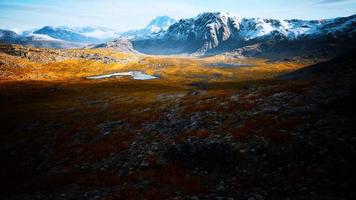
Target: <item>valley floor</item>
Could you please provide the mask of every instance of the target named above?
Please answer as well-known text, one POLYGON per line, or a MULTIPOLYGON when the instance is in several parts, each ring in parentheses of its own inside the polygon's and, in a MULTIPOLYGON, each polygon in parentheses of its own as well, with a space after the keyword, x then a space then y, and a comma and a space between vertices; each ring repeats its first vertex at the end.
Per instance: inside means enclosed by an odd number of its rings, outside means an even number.
POLYGON ((301 69, 314 63, 310 61, 287 60, 271 62, 263 59, 235 59, 219 56, 207 58, 163 57, 123 54, 108 50, 53 50, 26 48, 19 46, 0 46, 0 97, 1 115, 0 153, 2 160, 0 169, 1 183, 1 196, 6 199, 204 199, 244 199, 248 200, 279 199, 353 199, 356 194, 353 188, 355 181, 356 154, 354 128, 355 115, 352 110, 355 99, 355 63, 353 58, 321 63, 309 68, 301 69), (139 71, 158 78, 147 80, 134 80, 129 77, 116 77, 105 79, 91 80, 86 77, 129 71, 139 71), (228 67, 213 65, 226 62, 228 67), (331 67, 331 71, 319 70, 331 67), (246 66, 235 66, 231 64, 242 64, 246 66))

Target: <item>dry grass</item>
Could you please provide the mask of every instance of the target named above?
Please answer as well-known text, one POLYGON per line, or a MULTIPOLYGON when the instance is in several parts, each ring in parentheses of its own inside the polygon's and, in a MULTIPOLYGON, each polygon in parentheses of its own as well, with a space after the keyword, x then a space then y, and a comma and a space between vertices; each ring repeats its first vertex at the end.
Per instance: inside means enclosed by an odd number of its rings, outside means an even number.
POLYGON ((229 132, 238 140, 243 140, 248 137, 252 135, 258 135, 263 136, 270 141, 276 145, 287 145, 289 137, 286 132, 290 131, 297 126, 300 120, 292 118, 290 119, 277 119, 272 116, 265 116, 259 115, 245 120, 239 128, 235 129, 230 129, 229 132))
MULTIPOLYGON (((56 54, 73 55, 59 62, 54 60, 52 51, 48 50, 48 59, 42 62, 40 58, 36 59, 31 59, 3 54, 0 54, 1 58, 6 61, 4 65, 0 65, 3 74, 0 78, 7 80, 39 80, 43 81, 64 80, 79 80, 89 76, 105 74, 116 72, 136 70, 142 71, 152 75, 156 75, 167 81, 183 82, 206 81, 212 82, 221 81, 243 81, 270 78, 279 74, 294 70, 304 66, 303 64, 286 62, 270 63, 263 59, 234 59, 222 57, 201 58, 183 57, 159 57, 128 54, 115 52, 109 49, 89 49, 85 50, 67 50, 67 52, 60 52, 56 54), (94 55, 98 57, 107 57, 114 58, 124 61, 120 63, 105 64, 99 61, 89 60, 85 58, 79 59, 73 57, 82 57, 79 55, 94 55), (225 68, 211 67, 204 66, 208 63, 218 63, 240 63, 252 65, 248 67, 225 68), (16 64, 21 67, 12 67, 16 64)), ((41 55, 43 59, 47 56, 45 50, 36 50, 36 53, 31 53, 35 56, 41 55)))
MULTIPOLYGON (((42 144, 49 144, 50 158, 47 162, 64 170, 73 171, 74 166, 87 162, 90 165, 108 157, 113 153, 119 153, 127 149, 139 134, 147 134, 142 125, 157 121, 165 114, 162 110, 162 105, 168 113, 178 104, 181 109, 181 117, 189 117, 192 113, 202 111, 211 111, 215 113, 224 113, 249 111, 256 106, 250 99, 243 97, 237 101, 223 105, 219 103, 226 101, 250 81, 257 81, 262 84, 264 80, 285 72, 297 69, 304 65, 297 63, 268 63, 262 59, 233 60, 221 57, 207 58, 160 57, 122 54, 106 50, 70 50, 72 54, 95 54, 127 60, 128 64, 122 63, 105 64, 101 62, 84 59, 69 59, 58 62, 41 62, 24 58, 1 54, 2 63, 0 67, 0 103, 2 110, 0 117, 3 123, 2 130, 4 134, 0 135, 1 144, 12 144, 22 140, 26 145, 24 158, 10 159, 6 164, 7 170, 11 172, 5 180, 13 180, 5 190, 24 180, 25 189, 37 178, 30 169, 34 169, 36 152, 42 144), (84 77, 131 70, 138 70, 160 77, 154 80, 138 81, 127 78, 116 78, 100 80, 86 80, 84 77), (98 125, 123 119, 125 126, 113 129, 111 133, 104 137, 98 125), (204 67, 205 63, 226 62, 245 63, 253 65, 249 67, 231 68, 204 67), (181 93, 183 96, 160 100, 158 96, 168 96, 181 93), (201 90, 202 94, 189 96, 190 91, 201 90)), ((148 199, 164 199, 176 190, 191 194, 201 194, 206 190, 200 178, 192 176, 184 169, 171 163, 159 166, 157 157, 150 155, 147 159, 150 166, 157 168, 131 175, 124 180, 132 183, 151 178, 165 191, 158 191, 153 188, 142 193, 148 199)), ((266 115, 251 119, 246 119, 239 128, 224 127, 237 139, 242 139, 250 134, 262 134, 279 145, 288 141, 282 130, 293 128, 299 122, 292 119, 277 122, 266 115)), ((114 186, 122 183, 122 179, 111 172, 104 172, 95 174, 77 173, 72 172, 46 177, 39 183, 53 182, 47 187, 54 188, 76 183, 104 187, 114 186)), ((152 140, 169 143, 180 143, 191 137, 202 138, 212 137, 212 133, 207 129, 199 130, 182 130, 181 135, 175 138, 159 138, 152 130, 152 140)), ((141 190, 128 186, 121 191, 112 195, 112 199, 129 199, 138 196, 141 190)), ((301 90, 303 85, 295 85, 295 91, 301 90)))

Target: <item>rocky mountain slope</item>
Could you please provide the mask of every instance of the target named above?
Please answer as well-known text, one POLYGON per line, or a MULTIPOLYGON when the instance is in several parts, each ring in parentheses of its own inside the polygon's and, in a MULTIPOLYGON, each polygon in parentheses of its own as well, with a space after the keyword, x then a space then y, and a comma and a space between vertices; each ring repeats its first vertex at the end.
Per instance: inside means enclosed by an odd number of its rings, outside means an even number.
POLYGON ((129 39, 119 38, 112 41, 105 43, 96 45, 89 48, 95 48, 93 49, 100 48, 108 48, 113 49, 116 51, 130 53, 139 53, 134 48, 131 41, 129 39))
POLYGON ((313 78, 320 78, 325 79, 333 77, 332 78, 345 76, 347 74, 355 74, 356 72, 356 63, 353 61, 355 60, 354 55, 356 55, 356 49, 354 48, 353 48, 346 53, 333 59, 334 60, 319 63, 305 68, 300 69, 296 71, 282 76, 281 78, 285 80, 290 79, 299 80, 303 80, 313 78))

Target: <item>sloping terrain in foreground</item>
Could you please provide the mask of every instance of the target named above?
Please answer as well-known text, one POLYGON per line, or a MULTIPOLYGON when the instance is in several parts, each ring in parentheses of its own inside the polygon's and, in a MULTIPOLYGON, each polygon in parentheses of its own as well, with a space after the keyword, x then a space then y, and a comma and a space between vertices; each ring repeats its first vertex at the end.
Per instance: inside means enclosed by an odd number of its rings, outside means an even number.
MULTIPOLYGON (((295 199, 299 200, 314 199, 353 199, 356 194, 354 189, 355 181, 356 155, 354 128, 355 114, 353 110, 355 99, 355 76, 354 59, 338 59, 316 65, 319 73, 309 76, 315 67, 300 69, 310 64, 306 61, 297 63, 291 62, 272 62, 256 59, 237 59, 214 57, 204 59, 165 57, 148 57, 140 55, 125 55, 105 50, 52 51, 43 49, 31 49, 15 46, 1 50, 0 102, 1 114, 0 154, 2 159, 0 170, 1 196, 5 199, 170 199, 271 199, 276 200, 295 199), (84 77, 131 70, 141 71, 160 78, 154 80, 138 81, 126 77, 96 80, 88 80, 84 77), (243 67, 219 67, 214 65, 221 62, 247 64, 243 67), (47 60, 38 59, 37 55, 46 55, 47 60), (333 67, 332 74, 326 69, 333 67)), ((353 52, 343 58, 352 58, 353 52)))

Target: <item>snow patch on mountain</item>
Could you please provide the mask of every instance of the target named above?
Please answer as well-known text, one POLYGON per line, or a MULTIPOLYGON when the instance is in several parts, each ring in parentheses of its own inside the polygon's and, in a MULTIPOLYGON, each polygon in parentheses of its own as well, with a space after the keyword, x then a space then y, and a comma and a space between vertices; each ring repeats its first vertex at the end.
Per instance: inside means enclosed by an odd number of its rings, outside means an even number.
POLYGON ((95 30, 95 31, 87 33, 84 33, 82 34, 88 37, 91 37, 101 39, 109 39, 118 37, 118 35, 114 32, 107 32, 99 30, 95 30))

